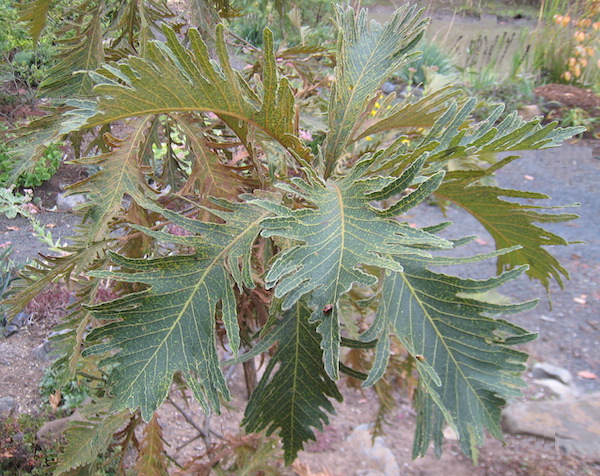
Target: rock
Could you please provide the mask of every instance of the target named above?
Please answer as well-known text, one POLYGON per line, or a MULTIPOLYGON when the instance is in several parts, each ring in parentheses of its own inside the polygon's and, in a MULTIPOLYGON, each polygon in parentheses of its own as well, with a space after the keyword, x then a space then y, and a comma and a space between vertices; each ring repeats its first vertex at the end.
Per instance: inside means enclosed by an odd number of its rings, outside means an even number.
POLYGON ((5 397, 0 397, 0 418, 6 418, 11 416, 15 410, 17 405, 16 401, 12 397, 9 396, 5 397))
POLYGON ((538 116, 542 116, 541 111, 538 105, 532 104, 534 105, 526 105, 519 108, 518 112, 523 120, 528 121, 538 116))
POLYGON ((573 387, 566 385, 559 381, 552 378, 546 379, 537 379, 532 382, 536 384, 542 386, 546 389, 552 394, 562 399, 568 398, 572 398, 576 396, 576 392, 573 387))
POLYGON ((4 329, 4 336, 8 337, 16 333, 27 323, 31 316, 30 314, 24 311, 20 311, 12 320, 9 321, 4 329))
POLYGON ((396 85, 390 82, 386 82, 382 84, 381 91, 385 94, 390 94, 396 90, 396 85))
POLYGON ((386 445, 383 437, 376 437, 373 444, 371 432, 369 430, 369 425, 364 424, 356 427, 346 441, 346 446, 348 450, 356 454, 358 453, 365 466, 364 470, 358 474, 372 476, 400 476, 400 470, 397 462, 392 452, 386 445))
POLYGON ((443 431, 444 439, 448 441, 456 441, 458 440, 458 436, 454 430, 450 427, 448 425, 443 431))
POLYGON ((555 440, 556 446, 566 453, 595 461, 600 461, 600 393, 593 393, 574 399, 551 401, 542 401, 520 402, 509 405, 503 412, 503 426, 509 433, 522 433, 534 435, 549 439, 555 440))
POLYGON ((54 360, 59 356, 55 355, 52 355, 53 348, 49 340, 45 339, 43 343, 37 347, 32 351, 32 356, 37 360, 44 362, 48 362, 54 360))
POLYGON ((79 421, 84 420, 83 416, 77 410, 71 415, 67 417, 47 422, 40 428, 36 434, 38 443, 42 448, 46 450, 53 446, 57 442, 61 439, 63 433, 72 421, 79 421))
POLYGON ((573 378, 569 371, 563 368, 547 363, 536 363, 533 368, 532 372, 532 376, 537 379, 546 379, 551 378, 559 381, 566 385, 571 385, 573 382, 573 378))
POLYGON ((67 195, 64 193, 58 193, 56 199, 56 203, 57 211, 62 212, 72 212, 76 206, 86 201, 85 195, 81 194, 77 194, 67 195))

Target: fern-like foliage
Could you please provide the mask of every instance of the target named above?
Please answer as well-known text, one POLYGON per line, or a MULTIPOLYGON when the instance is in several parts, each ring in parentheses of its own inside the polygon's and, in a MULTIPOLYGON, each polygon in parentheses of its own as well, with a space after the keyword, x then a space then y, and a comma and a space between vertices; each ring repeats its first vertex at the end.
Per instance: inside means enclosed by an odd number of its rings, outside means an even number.
MULTIPOLYGON (((562 129, 510 115, 497 125, 501 107, 478 124, 469 120, 477 100, 463 99, 450 87, 416 101, 387 97, 376 112, 380 84, 411 55, 427 24, 414 7, 402 7, 385 25, 367 24, 367 12, 337 8, 338 39, 333 72, 318 61, 310 62, 324 78, 334 73, 330 88, 300 58, 324 49, 305 46, 275 54, 272 32, 264 31, 264 49, 246 75, 234 68, 226 45, 232 41, 221 24, 212 30, 218 11, 193 1, 194 12, 210 10, 207 21, 183 35, 164 2, 151 1, 85 2, 74 15, 64 52, 42 88, 60 104, 54 115, 36 121, 22 135, 15 156, 15 174, 33 166, 47 142, 74 133, 95 135, 80 165, 93 166, 96 172, 70 190, 89 197, 80 210, 85 222, 62 256, 44 258, 26 269, 20 290, 9 302, 15 312, 46 285, 61 278, 77 282, 79 302, 62 324, 61 360, 70 376, 83 358, 100 364, 102 405, 93 420, 75 425, 58 471, 84 471, 110 442, 109 435, 128 419, 149 421, 137 468, 140 474, 167 474, 156 414, 175 378, 180 385, 188 385, 206 412, 219 411, 229 392, 221 366, 224 352, 236 363, 267 353, 266 372, 250 397, 243 422, 247 430, 280 434, 287 464, 327 421, 341 395, 336 385, 340 369, 371 386, 385 373, 390 353, 390 336, 395 336, 414 358, 420 375, 414 456, 424 454, 432 439, 439 452, 444 423, 456 430, 465 453, 474 458, 485 428, 500 439, 499 412, 506 399, 518 395, 526 356, 512 347, 534 336, 499 317, 534 306, 534 302, 496 306, 477 297, 526 272, 547 287, 552 279, 560 283, 569 275, 544 246, 569 244, 540 225, 575 218, 574 214, 542 212, 542 207, 502 199, 543 199, 543 194, 502 189, 482 183, 515 157, 498 161, 495 153, 556 146, 581 129, 562 129), (444 253, 469 240, 445 240, 438 234, 447 224, 421 229, 405 224, 402 215, 431 196, 464 208, 483 224, 496 241, 496 252, 464 259, 444 257, 444 253), (435 271, 439 265, 452 265, 497 258, 499 275, 477 281, 435 271), (349 305, 340 306, 344 296, 359 289, 374 309, 369 329, 361 335, 349 305), (340 347, 345 341, 357 351, 376 348, 368 375, 342 365, 340 347), (102 283, 111 282, 118 298, 98 304, 102 283), (300 124, 317 124, 314 138, 301 138, 300 124), (369 136, 381 138, 368 153, 362 152, 369 136), (292 68, 302 79, 284 76, 292 68), (420 139, 415 137, 414 128, 424 129, 420 139)), ((36 36, 45 26, 32 7, 37 4, 43 17, 49 2, 37 0, 22 10, 36 36)))
POLYGON ((243 360, 253 357, 269 349, 273 344, 277 343, 277 350, 270 360, 261 381, 253 393, 247 407, 243 424, 249 432, 258 432, 267 429, 267 435, 278 429, 284 445, 286 463, 291 464, 306 441, 315 439, 313 429, 322 430, 324 425, 329 423, 327 412, 333 413, 334 409, 329 397, 341 401, 342 397, 337 387, 324 370, 322 363, 322 351, 320 347, 320 338, 315 325, 309 322, 311 311, 304 302, 300 301, 282 314, 281 319, 261 343, 245 356, 243 360))
POLYGON ((361 264, 391 270, 401 270, 401 266, 387 255, 426 254, 422 247, 447 248, 451 246, 447 241, 389 218, 429 195, 441 182, 444 173, 438 173, 423 181, 417 190, 387 209, 379 210, 370 205, 372 201, 385 199, 404 191, 420 171, 423 160, 417 162, 398 178, 380 177, 365 178, 365 173, 373 162, 372 158, 359 162, 348 175, 338 181, 323 182, 317 175, 308 173, 308 181, 292 179, 293 187, 279 185, 282 189, 295 194, 316 206, 294 210, 262 201, 257 203, 275 214, 263 222, 263 236, 277 236, 304 242, 281 253, 265 277, 267 287, 277 286, 275 293, 276 297, 285 297, 282 307, 287 310, 306 294, 311 294, 310 306, 314 309, 310 320, 321 322, 317 330, 322 333, 325 369, 331 378, 338 379, 340 334, 338 303, 343 294, 349 291, 353 283, 369 286, 376 283, 376 278, 361 269, 361 264))
POLYGON ((254 287, 249 267, 251 245, 260 231, 259 224, 267 213, 247 205, 218 202, 233 212, 210 211, 225 220, 225 224, 209 224, 187 218, 166 210, 161 211, 175 223, 194 234, 190 236, 174 236, 161 231, 143 230, 158 239, 196 249, 194 254, 150 259, 130 259, 113 253, 112 258, 115 264, 123 268, 122 272, 93 272, 94 277, 141 283, 150 286, 147 290, 127 295, 119 299, 95 306, 92 311, 96 318, 113 322, 94 330, 87 340, 99 342, 88 349, 87 354, 114 354, 104 360, 104 364, 118 364, 110 376, 109 383, 115 396, 112 409, 140 409, 144 419, 149 420, 166 396, 175 372, 182 372, 198 400, 206 410, 220 408, 219 394, 228 398, 229 392, 219 365, 214 321, 218 306, 227 331, 231 348, 236 352, 239 345, 235 296, 232 287, 231 272, 238 286, 254 287))

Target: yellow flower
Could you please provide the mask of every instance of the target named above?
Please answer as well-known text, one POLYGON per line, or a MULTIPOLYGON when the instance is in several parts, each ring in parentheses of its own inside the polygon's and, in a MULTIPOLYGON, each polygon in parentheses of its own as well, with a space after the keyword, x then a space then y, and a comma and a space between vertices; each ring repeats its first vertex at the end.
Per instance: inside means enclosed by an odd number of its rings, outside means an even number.
POLYGON ((373 140, 372 136, 366 136, 365 139, 367 141, 371 141, 373 140))

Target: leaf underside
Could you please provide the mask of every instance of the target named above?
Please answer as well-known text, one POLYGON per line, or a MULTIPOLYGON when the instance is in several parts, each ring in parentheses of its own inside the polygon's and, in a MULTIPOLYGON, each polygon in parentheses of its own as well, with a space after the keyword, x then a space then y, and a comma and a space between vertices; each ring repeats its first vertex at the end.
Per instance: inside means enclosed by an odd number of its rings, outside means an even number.
POLYGON ((112 254, 113 261, 121 267, 136 272, 95 272, 94 277, 140 283, 150 286, 147 290, 127 295, 119 299, 95 306, 91 309, 96 318, 113 322, 92 331, 87 341, 98 342, 87 350, 87 354, 103 354, 120 348, 116 354, 103 360, 104 364, 120 364, 112 371, 109 381, 114 397, 114 410, 140 408, 143 418, 148 421, 167 395, 174 373, 180 371, 189 383, 196 397, 206 410, 220 408, 219 394, 228 397, 229 393, 219 365, 215 339, 216 333, 215 319, 218 305, 233 351, 237 351, 239 343, 236 304, 233 285, 253 287, 248 265, 252 244, 260 230, 258 224, 267 214, 263 211, 250 206, 222 201, 218 204, 233 211, 225 212, 211 211, 225 220, 226 224, 210 224, 187 218, 168 210, 162 210, 149 203, 144 206, 158 210, 166 217, 189 232, 200 236, 176 236, 139 227, 142 231, 160 240, 176 243, 197 249, 195 254, 151 259, 131 259, 112 254))
POLYGON ((420 170, 419 163, 410 168, 400 178, 376 177, 364 180, 362 176, 373 161, 369 159, 356 165, 349 175, 337 181, 323 182, 314 175, 307 181, 293 178, 294 187, 280 186, 283 190, 296 194, 316 207, 294 210, 266 201, 254 202, 275 214, 263 222, 262 236, 277 236, 301 242, 279 254, 264 279, 268 288, 276 286, 275 295, 283 298, 282 309, 289 309, 304 295, 311 293, 309 304, 313 309, 311 321, 321 321, 317 329, 323 337, 324 362, 327 373, 334 379, 338 379, 338 371, 340 336, 338 303, 341 296, 350 290, 352 284, 373 285, 378 280, 361 269, 361 264, 394 270, 402 268, 388 255, 427 254, 421 247, 450 248, 451 244, 440 238, 389 218, 405 205, 414 203, 428 195, 428 190, 436 188, 443 174, 438 174, 423 182, 420 189, 404 197, 390 209, 379 210, 370 205, 371 201, 382 200, 405 190, 420 170), (322 310, 327 307, 332 309, 326 313, 322 310), (424 192, 421 198, 419 192, 424 192))
POLYGON ((492 290, 522 273, 526 267, 516 268, 500 276, 481 281, 464 279, 429 271, 427 266, 445 263, 435 259, 402 257, 399 261, 403 264, 403 272, 390 272, 385 278, 374 326, 362 336, 362 340, 371 340, 381 334, 376 351, 375 362, 365 385, 371 385, 384 373, 389 355, 388 333, 394 334, 415 359, 420 378, 419 396, 417 400, 419 415, 413 453, 415 457, 424 455, 433 439, 438 457, 441 451, 443 425, 445 421, 457 432, 463 450, 469 457, 476 458, 476 448, 483 444, 483 429, 487 428, 494 437, 502 440, 502 433, 499 425, 500 411, 507 398, 521 395, 520 388, 525 386, 519 375, 524 371, 527 354, 513 349, 512 345, 531 341, 535 335, 505 321, 488 316, 497 314, 519 312, 533 307, 537 302, 503 305, 479 301, 468 296, 492 290))

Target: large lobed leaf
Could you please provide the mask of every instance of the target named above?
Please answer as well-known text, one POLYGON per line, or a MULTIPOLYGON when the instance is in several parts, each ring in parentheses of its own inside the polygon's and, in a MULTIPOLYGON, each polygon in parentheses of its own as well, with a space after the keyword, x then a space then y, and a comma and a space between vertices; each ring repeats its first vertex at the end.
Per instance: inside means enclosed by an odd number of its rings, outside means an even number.
POLYGON ((338 300, 353 284, 372 285, 377 281, 376 277, 362 270, 361 265, 367 265, 401 272, 401 266, 388 255, 429 255, 421 247, 450 248, 450 243, 431 234, 390 219, 427 197, 439 184, 444 174, 440 172, 426 179, 412 192, 387 209, 377 209, 369 203, 382 200, 404 192, 420 171, 424 158, 411 166, 399 177, 363 177, 374 159, 370 158, 357 163, 347 176, 338 180, 325 182, 308 172, 308 182, 299 178, 292 179, 293 187, 283 184, 280 188, 298 196, 315 206, 296 210, 262 200, 254 202, 276 215, 264 220, 262 236, 277 236, 301 242, 279 254, 265 278, 267 288, 276 286, 275 295, 283 298, 282 309, 290 309, 302 296, 311 293, 310 305, 313 309, 311 321, 321 321, 317 329, 323 337, 324 362, 327 373, 333 379, 338 379, 338 369, 340 337, 338 300))
POLYGON ((278 429, 283 442, 285 459, 286 464, 291 464, 306 441, 315 439, 312 427, 322 431, 324 424, 328 424, 327 412, 334 413, 334 409, 329 397, 341 401, 342 397, 336 385, 324 371, 318 333, 314 324, 309 323, 310 311, 304 302, 298 302, 290 309, 285 311, 273 330, 253 350, 243 357, 243 360, 254 357, 277 343, 277 349, 269 361, 260 382, 253 392, 246 408, 243 424, 248 432, 259 432, 266 428, 268 435, 278 429))
POLYGON ((167 38, 166 43, 148 42, 145 58, 130 57, 118 63, 104 66, 92 74, 97 84, 93 91, 99 96, 97 113, 85 123, 90 127, 109 123, 131 117, 173 112, 211 111, 223 117, 242 139, 246 136, 248 124, 258 127, 298 156, 309 157, 310 150, 305 148, 294 133, 294 96, 286 78, 278 79, 271 32, 267 29, 264 35, 265 46, 263 88, 264 92, 261 96, 231 67, 223 35, 223 26, 218 25, 216 41, 216 53, 219 59, 219 66, 212 60, 206 45, 196 30, 192 29, 188 32, 189 50, 180 43, 172 29, 164 26, 163 31, 167 38))
POLYGON ((439 456, 441 449, 443 424, 445 420, 456 432, 464 452, 471 457, 476 457, 476 448, 483 443, 483 429, 487 428, 494 437, 501 439, 500 412, 506 398, 520 395, 520 388, 526 386, 519 376, 525 368, 527 355, 510 347, 531 340, 536 336, 506 321, 489 317, 501 313, 513 313, 534 307, 536 301, 511 305, 494 304, 469 297, 494 289, 523 272, 525 267, 516 268, 500 276, 478 281, 459 278, 428 270, 429 266, 475 261, 496 256, 498 252, 487 255, 463 259, 404 257, 399 259, 403 267, 403 272, 392 271, 386 275, 381 293, 381 300, 373 326, 361 338, 368 341, 380 335, 376 350, 375 362, 365 385, 371 385, 383 375, 389 356, 389 333, 394 334, 415 359, 420 378, 417 427, 414 448, 414 456, 424 455, 432 438, 439 456))
POLYGON ((253 287, 249 260, 253 242, 260 230, 259 223, 268 213, 251 206, 220 201, 219 205, 233 211, 210 211, 227 222, 223 224, 205 223, 184 217, 175 212, 160 209, 147 202, 145 206, 156 210, 181 227, 198 236, 177 236, 137 227, 155 238, 197 249, 195 254, 151 259, 130 259, 113 254, 113 259, 117 265, 136 272, 95 272, 95 277, 147 284, 150 288, 94 307, 92 311, 97 319, 113 321, 93 331, 87 339, 98 343, 87 350, 90 355, 120 350, 104 360, 103 364, 118 364, 110 374, 109 385, 114 396, 113 410, 140 408, 143 417, 147 422, 166 396, 174 373, 180 371, 188 381, 197 399, 208 412, 211 407, 218 411, 220 406, 219 394, 228 397, 229 393, 220 368, 215 341, 216 333, 215 319, 218 308, 228 334, 230 346, 235 353, 239 345, 236 304, 231 275, 239 286, 253 287))
POLYGON ((569 245, 565 239, 538 226, 534 223, 554 223, 576 219, 578 215, 565 213, 542 213, 538 210, 547 208, 542 206, 526 204, 504 200, 500 197, 532 200, 549 199, 545 194, 512 190, 491 186, 478 185, 476 181, 490 173, 483 172, 473 174, 449 173, 449 179, 436 190, 436 196, 461 206, 478 220, 494 239, 497 249, 507 248, 516 245, 520 245, 520 249, 512 253, 500 256, 497 263, 498 272, 525 264, 529 266, 527 273, 532 278, 537 279, 548 289, 552 277, 562 287, 564 278, 569 278, 568 271, 543 247, 551 245, 569 245))
POLYGON ((367 25, 367 11, 363 9, 357 14, 351 7, 345 11, 337 9, 336 21, 338 25, 337 64, 335 71, 335 81, 332 86, 329 107, 329 131, 323 151, 326 168, 326 176, 330 175, 351 137, 360 116, 364 114, 367 103, 372 99, 382 83, 409 58, 408 54, 422 36, 428 20, 422 20, 415 7, 406 5, 395 12, 390 21, 383 26, 375 22, 367 25))

